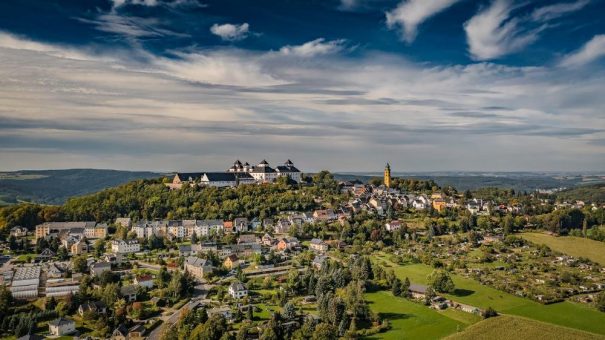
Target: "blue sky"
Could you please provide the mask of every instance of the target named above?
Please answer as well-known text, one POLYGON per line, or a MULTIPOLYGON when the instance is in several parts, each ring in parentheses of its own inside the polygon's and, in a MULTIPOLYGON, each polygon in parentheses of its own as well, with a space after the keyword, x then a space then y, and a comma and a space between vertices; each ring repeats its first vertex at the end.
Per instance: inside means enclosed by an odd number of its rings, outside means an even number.
POLYGON ((85 167, 148 170, 188 170, 223 169, 237 157, 255 163, 266 157, 273 164, 291 158, 304 170, 370 171, 379 169, 388 160, 396 171, 493 170, 603 170, 605 165, 605 20, 605 0, 518 1, 510 0, 442 0, 242 1, 148 0, 46 1, 1 1, 0 7, 0 155, 2 170, 85 167))

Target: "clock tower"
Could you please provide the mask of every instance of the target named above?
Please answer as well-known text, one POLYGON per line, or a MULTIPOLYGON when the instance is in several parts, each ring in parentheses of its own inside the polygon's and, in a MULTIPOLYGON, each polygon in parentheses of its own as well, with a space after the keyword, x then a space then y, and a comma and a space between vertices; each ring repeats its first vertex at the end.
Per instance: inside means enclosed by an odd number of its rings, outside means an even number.
POLYGON ((388 188, 390 188, 391 184, 391 171, 389 163, 387 163, 384 172, 384 185, 388 188))

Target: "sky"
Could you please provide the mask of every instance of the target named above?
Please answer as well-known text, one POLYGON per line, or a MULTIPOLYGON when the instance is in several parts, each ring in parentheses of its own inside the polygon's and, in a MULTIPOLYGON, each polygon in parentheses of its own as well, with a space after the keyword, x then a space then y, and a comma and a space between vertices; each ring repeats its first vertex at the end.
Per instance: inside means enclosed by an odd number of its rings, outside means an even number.
POLYGON ((380 171, 388 161, 395 171, 605 171, 605 0, 396 0, 252 0, 5 0, 0 2, 0 170, 86 168, 165 171, 224 170, 237 159, 255 164, 266 158, 273 166, 290 159, 303 171, 380 171))

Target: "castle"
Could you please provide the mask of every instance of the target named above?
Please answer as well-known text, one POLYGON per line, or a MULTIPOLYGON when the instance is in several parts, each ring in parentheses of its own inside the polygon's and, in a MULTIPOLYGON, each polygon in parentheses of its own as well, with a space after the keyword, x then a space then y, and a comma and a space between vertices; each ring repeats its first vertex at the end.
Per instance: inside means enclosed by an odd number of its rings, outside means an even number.
POLYGON ((196 183, 201 186, 228 187, 226 186, 234 187, 242 184, 269 183, 274 182, 277 178, 285 176, 296 182, 301 182, 301 171, 295 167, 292 161, 288 159, 285 163, 274 168, 270 166, 266 160, 262 161, 255 166, 251 166, 248 162, 243 163, 239 160, 236 160, 233 165, 224 172, 177 173, 173 179, 172 183, 165 184, 172 189, 180 189, 185 182, 192 184, 196 183))

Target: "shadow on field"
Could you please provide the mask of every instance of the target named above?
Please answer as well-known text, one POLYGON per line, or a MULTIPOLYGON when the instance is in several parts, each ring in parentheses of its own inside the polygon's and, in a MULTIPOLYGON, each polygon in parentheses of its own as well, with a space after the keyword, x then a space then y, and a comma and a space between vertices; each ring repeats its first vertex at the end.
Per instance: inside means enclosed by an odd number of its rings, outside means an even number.
POLYGON ((402 320, 410 318, 414 316, 410 314, 398 313, 379 313, 381 318, 392 320, 402 320))
POLYGON ((476 292, 473 292, 475 291, 464 289, 460 289, 456 288, 452 294, 452 295, 460 297, 468 296, 476 292))

